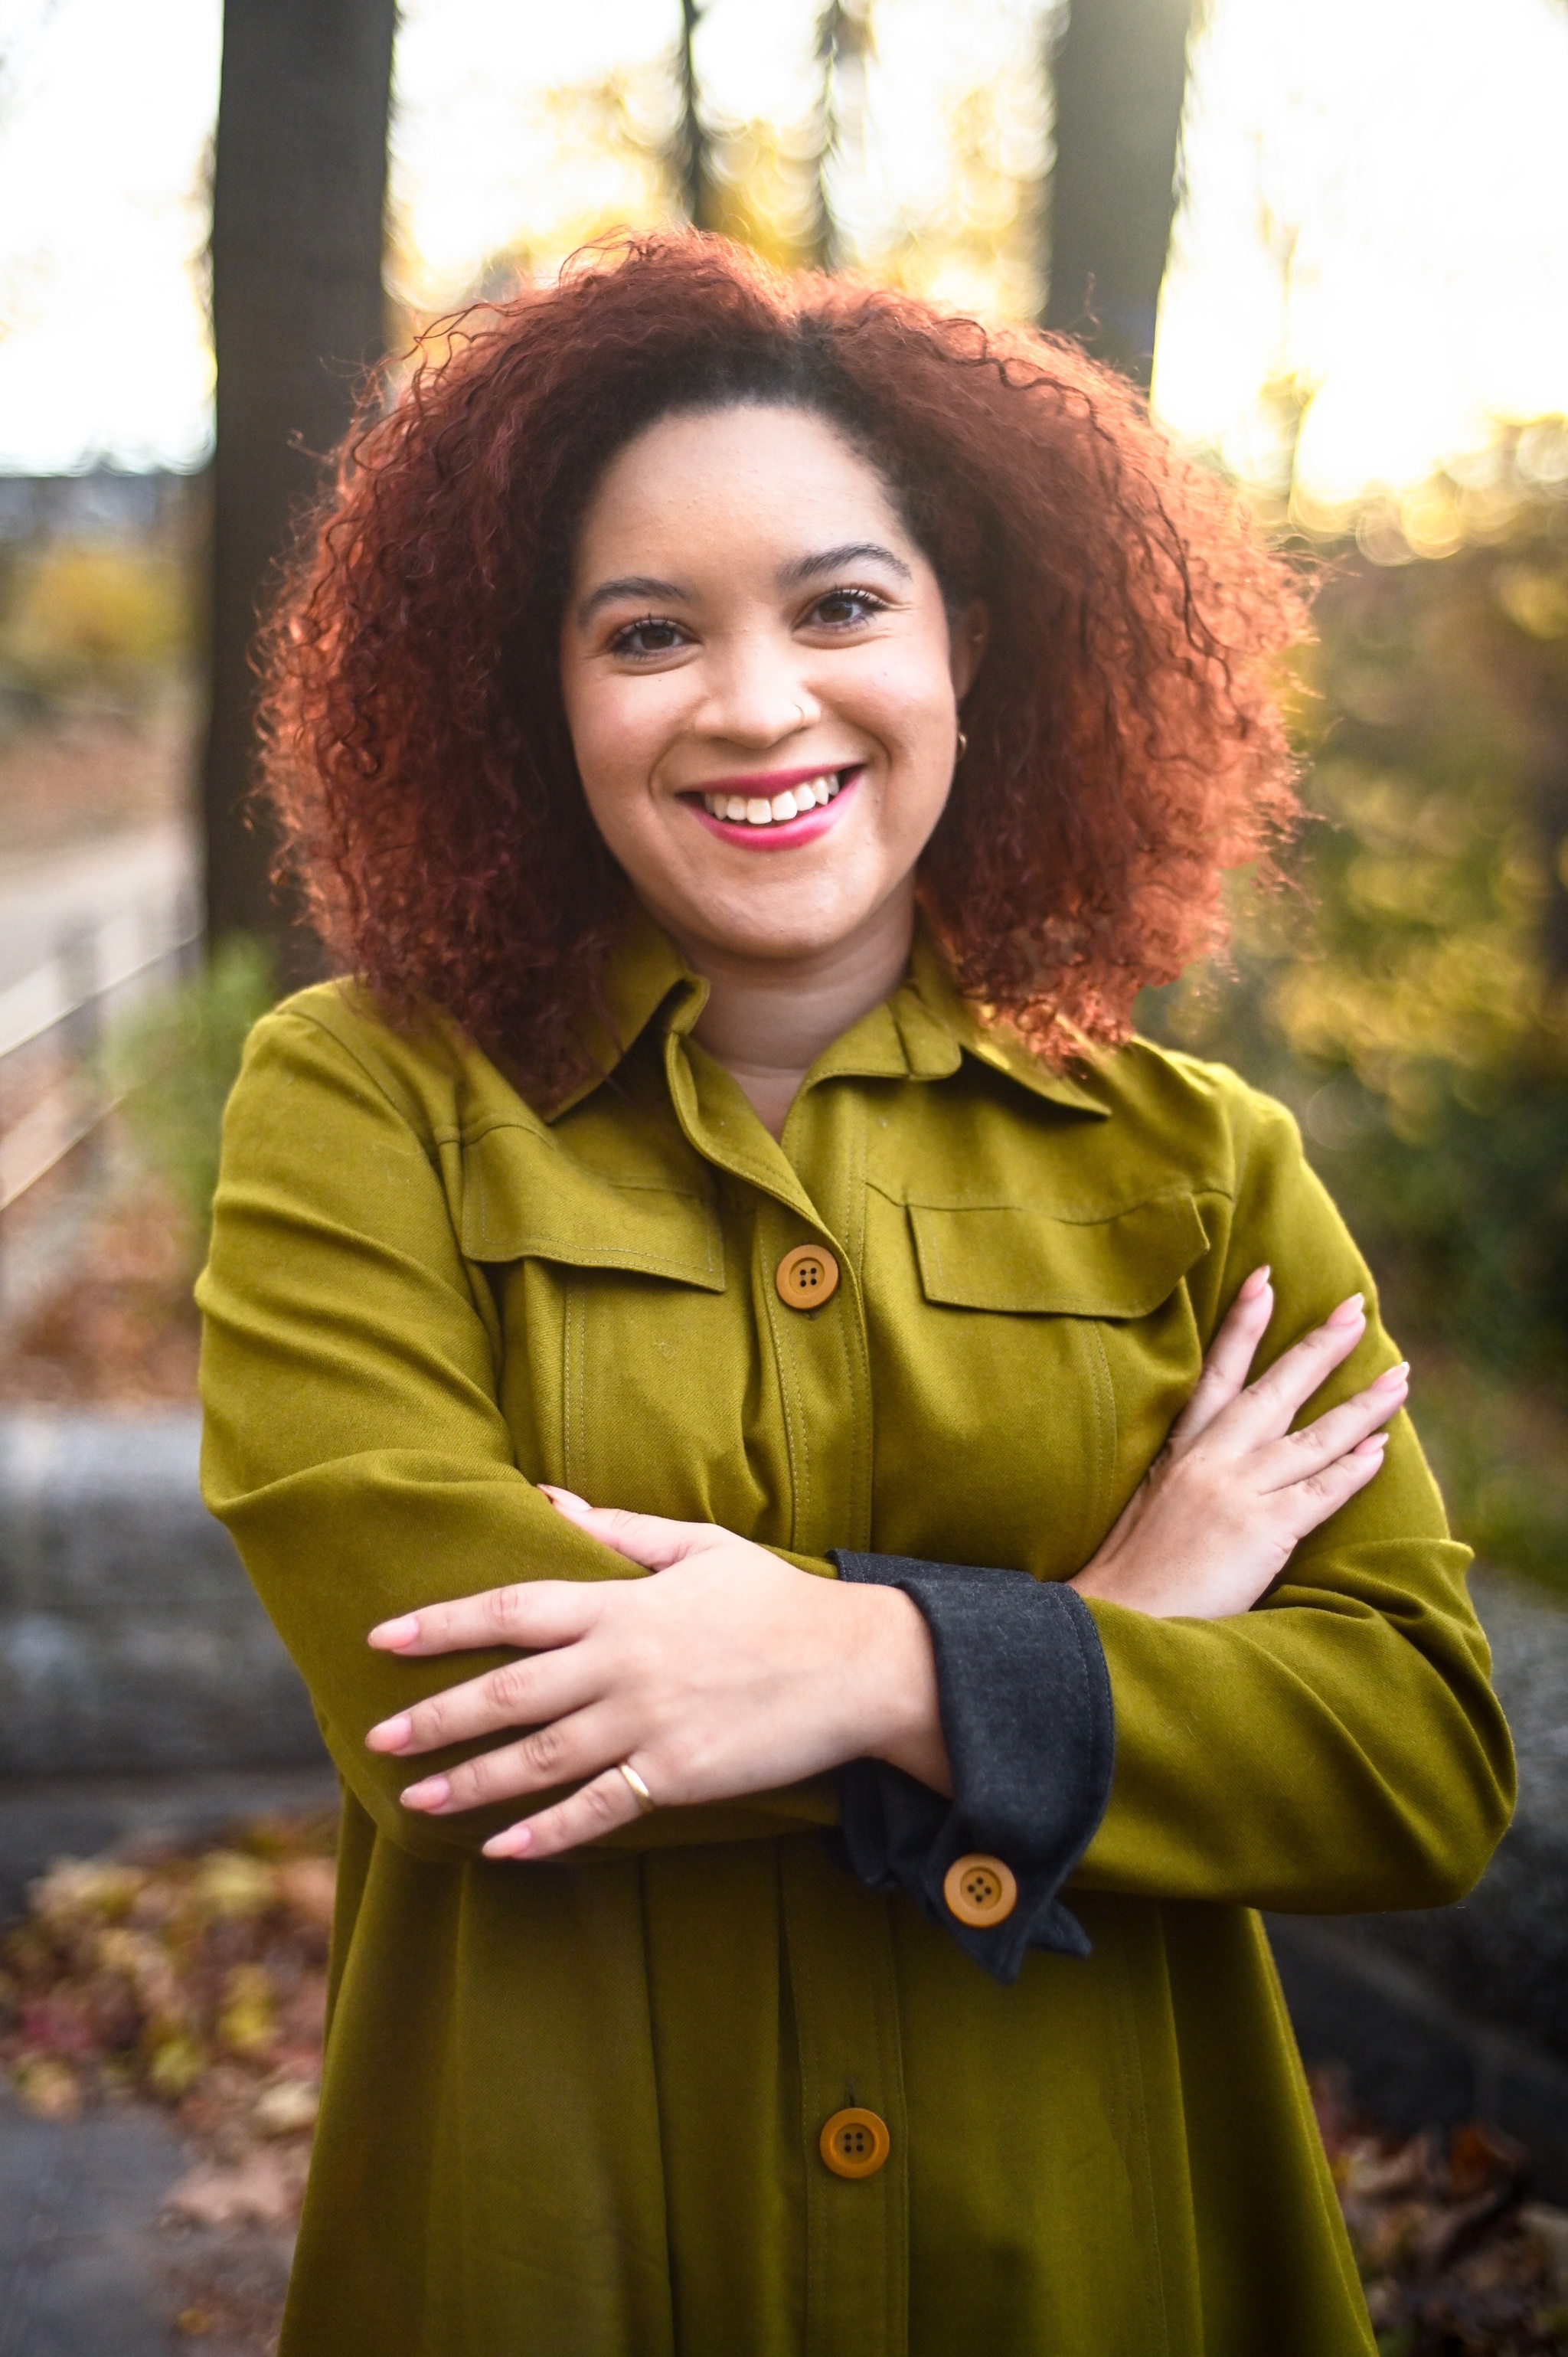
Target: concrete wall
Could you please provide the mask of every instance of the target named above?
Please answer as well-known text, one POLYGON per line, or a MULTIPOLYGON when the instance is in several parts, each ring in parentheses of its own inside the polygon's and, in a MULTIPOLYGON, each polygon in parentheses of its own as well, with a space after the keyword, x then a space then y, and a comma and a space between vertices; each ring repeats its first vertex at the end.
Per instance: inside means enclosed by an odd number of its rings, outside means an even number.
POLYGON ((198 1491, 199 1419, 195 1412, 153 1416, 31 1413, 0 1415, 0 1777, 152 1774, 221 1768, 295 1767, 323 1757, 306 1695, 242 1572, 229 1535, 207 1515, 198 1491))

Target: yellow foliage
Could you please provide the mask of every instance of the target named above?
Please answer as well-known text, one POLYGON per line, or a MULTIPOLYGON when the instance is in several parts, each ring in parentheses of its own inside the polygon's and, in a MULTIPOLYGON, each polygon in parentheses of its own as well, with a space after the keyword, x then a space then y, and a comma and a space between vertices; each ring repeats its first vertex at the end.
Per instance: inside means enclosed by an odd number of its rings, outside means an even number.
POLYGON ((61 541, 40 547, 20 565, 0 630, 0 671, 15 684, 48 697, 91 695, 137 702, 189 658, 193 636, 190 582, 186 567, 171 554, 132 543, 61 541))

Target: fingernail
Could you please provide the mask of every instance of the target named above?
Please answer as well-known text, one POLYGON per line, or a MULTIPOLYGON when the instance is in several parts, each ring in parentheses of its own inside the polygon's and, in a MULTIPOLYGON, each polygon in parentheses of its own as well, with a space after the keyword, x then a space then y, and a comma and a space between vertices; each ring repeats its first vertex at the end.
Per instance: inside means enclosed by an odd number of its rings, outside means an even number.
POLYGON ((523 1825, 511 1828, 493 1837, 482 1846, 482 1855, 492 1859, 506 1859, 522 1855, 532 1846, 532 1836, 531 1826, 523 1825))
POLYGON ((1402 1360, 1398 1364, 1380 1374, 1369 1388, 1375 1391, 1392 1391, 1405 1386, 1410 1372, 1410 1363, 1402 1360))
POLYGON ((451 1789, 449 1779, 444 1775, 437 1775, 422 1781, 404 1790, 401 1797, 404 1806, 419 1810, 433 1810, 442 1805, 450 1798, 451 1789))
POLYGON ((400 1713, 372 1727, 366 1738, 367 1746, 380 1750, 395 1751, 403 1749, 409 1740, 412 1733, 412 1718, 409 1713, 400 1713))
POLYGON ((1251 1273, 1240 1287, 1239 1298, 1249 1301, 1255 1299, 1267 1287, 1271 1274, 1270 1265, 1264 1265, 1251 1273))
POLYGON ((418 1637, 419 1620, 415 1613, 388 1620, 374 1627, 369 1634, 369 1642, 379 1647, 393 1649, 405 1645, 418 1637))
POLYGON ((1364 1296, 1358 1291, 1340 1303, 1325 1321, 1328 1327, 1346 1328, 1361 1321, 1364 1316, 1364 1296))
POLYGON ((569 1491, 548 1484, 540 1484, 540 1488, 556 1507, 563 1512, 585 1513, 593 1510, 589 1502, 569 1491))

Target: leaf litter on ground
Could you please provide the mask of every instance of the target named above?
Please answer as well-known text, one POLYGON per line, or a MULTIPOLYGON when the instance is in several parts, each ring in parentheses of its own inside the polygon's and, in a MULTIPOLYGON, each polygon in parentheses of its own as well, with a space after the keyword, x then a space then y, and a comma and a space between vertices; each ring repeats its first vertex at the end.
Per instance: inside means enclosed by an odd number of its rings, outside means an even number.
POLYGON ((70 2120, 97 2103, 140 2098, 165 2106, 196 2149, 196 2164, 168 2196, 171 2213, 205 2225, 289 2225, 299 2211, 317 2110, 334 1879, 334 1824, 327 1812, 252 1819, 204 1844, 132 1845, 95 1860, 61 1859, 30 1890, 27 1917, 0 1942, 0 2056, 25 2106, 38 2116, 70 2120))
MULTIPOLYGON (((206 1843, 130 1846, 91 1861, 61 1860, 30 1891, 27 1918, 0 1941, 0 2055, 25 2105, 38 2116, 69 2119, 104 2101, 147 2099, 166 2108, 195 2147, 197 2161, 167 2197, 172 2219, 231 2233, 292 2227, 303 2195, 320 2080, 335 1828, 327 1812, 252 1818, 206 1843)), ((1343 2072, 1313 2073, 1314 2105, 1383 2357, 1568 2357, 1568 2212, 1531 2201, 1528 2154, 1485 2123, 1402 2136, 1369 2120, 1352 2105, 1343 2072)), ((209 2297, 179 2313, 179 2331, 198 2338, 221 2327, 221 2301, 209 2297)))

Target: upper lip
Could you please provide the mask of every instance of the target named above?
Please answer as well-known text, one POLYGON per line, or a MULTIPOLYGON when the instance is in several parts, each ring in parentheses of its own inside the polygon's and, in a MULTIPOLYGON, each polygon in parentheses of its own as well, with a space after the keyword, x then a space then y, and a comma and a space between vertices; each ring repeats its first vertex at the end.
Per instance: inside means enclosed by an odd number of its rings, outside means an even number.
POLYGON ((862 766, 859 762, 820 761, 815 764, 776 772, 725 776, 703 780, 678 791, 697 795, 723 792, 768 800, 798 785, 822 776, 843 774, 845 770, 862 766))

